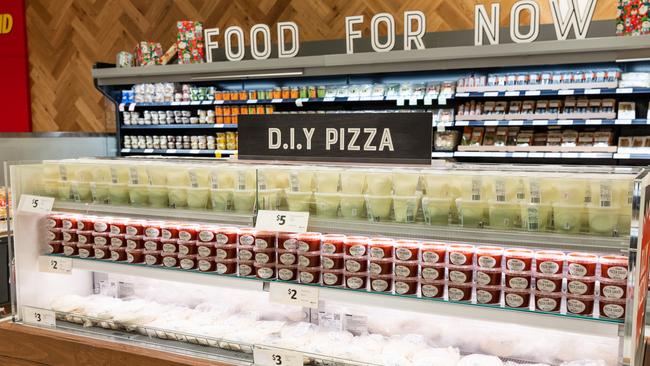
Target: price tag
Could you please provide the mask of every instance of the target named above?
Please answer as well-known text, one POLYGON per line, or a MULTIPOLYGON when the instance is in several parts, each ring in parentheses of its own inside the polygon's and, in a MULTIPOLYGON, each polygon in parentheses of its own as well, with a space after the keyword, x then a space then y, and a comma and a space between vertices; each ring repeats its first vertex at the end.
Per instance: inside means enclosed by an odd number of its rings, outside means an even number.
POLYGON ((121 153, 130 153, 131 151, 130 147, 129 149, 124 148, 126 149, 121 149, 121 153))
POLYGON ((303 355, 300 353, 286 350, 255 346, 253 351, 254 363, 255 366, 303 366, 303 355))
POLYGON ((130 110, 131 112, 135 110, 136 104, 137 103, 130 103, 128 108, 129 112, 130 110))
POLYGON ((522 126, 524 122, 523 120, 510 120, 508 123, 509 126, 522 126))
POLYGON ((633 88, 617 88, 616 91, 617 94, 629 94, 633 93, 633 88))
POLYGON ((484 97, 494 97, 498 96, 499 93, 495 91, 491 92, 484 92, 484 97))
POLYGON ((221 158, 222 156, 222 152, 219 150, 215 150, 215 158, 221 158))
POLYGON ((519 96, 520 94, 520 92, 518 91, 507 91, 506 93, 505 91, 505 96, 519 96))
POLYGON ((532 125, 548 125, 549 123, 549 121, 547 120, 533 120, 532 123, 532 125))
POLYGON ((191 101, 190 104, 193 105, 200 105, 201 103, 201 101, 191 101))
POLYGON ((616 121, 615 119, 615 124, 618 125, 628 125, 632 124, 632 120, 628 119, 617 119, 616 121))
POLYGON ((180 105, 190 105, 190 101, 182 101, 181 100, 180 105))
POLYGON ((572 95, 574 94, 574 90, 570 89, 566 89, 564 90, 560 90, 558 91, 558 95, 572 95))
POLYGON ((248 101, 247 99, 247 104, 256 104, 258 102, 257 99, 249 99, 248 101))
POLYGON ((532 91, 527 91, 525 92, 525 96, 537 96, 541 95, 541 91, 537 90, 530 90, 532 91))
POLYGON ((571 125, 575 122, 573 120, 563 119, 562 120, 558 120, 557 123, 559 125, 571 125))
POLYGON ((120 103, 118 106, 118 110, 121 112, 125 111, 124 110, 124 109, 125 104, 124 103, 120 103))
POLYGON ((274 282, 271 281, 269 289, 270 295, 269 299, 272 302, 289 305, 294 305, 316 309, 318 308, 319 296, 319 291, 318 287, 308 286, 303 286, 295 284, 274 282))
POLYGON ((484 125, 487 126, 495 126, 499 125, 499 121, 497 120, 486 120, 485 122, 484 120, 484 125))
POLYGON ((325 102, 331 102, 335 100, 335 97, 324 97, 323 100, 325 102))
POLYGON ((441 105, 446 105, 447 103, 447 95, 439 95, 438 98, 438 104, 441 105))
POLYGON ((470 93, 468 92, 462 92, 460 93, 456 93, 456 97, 469 97, 470 95, 470 93))
POLYGON ((178 151, 175 149, 167 149, 166 152, 168 154, 174 154, 178 151))
POLYGON ((295 105, 298 107, 303 107, 303 99, 299 98, 298 98, 296 99, 295 100, 295 105))
POLYGON ((352 97, 348 97, 347 101, 359 101, 360 99, 360 97, 356 96, 352 97))
POLYGON ((309 212, 274 211, 268 210, 259 210, 258 213, 256 223, 256 229, 287 232, 305 232, 307 229, 309 217, 309 212))
POLYGON ((455 124, 457 126, 469 126, 469 121, 456 121, 455 124))
POLYGON ((206 101, 202 101, 201 104, 204 105, 210 105, 214 102, 211 100, 204 100, 206 101))
POLYGON ((39 271, 47 273, 70 274, 72 269, 73 263, 71 258, 66 257, 40 256, 39 259, 39 271))
POLYGON ((413 106, 417 106, 418 102, 418 101, 417 97, 413 97, 409 98, 409 105, 413 106))
POLYGON ((191 151, 190 149, 189 154, 199 154, 200 152, 200 150, 194 149, 192 150, 191 151))
POLYGON ((54 198, 48 197, 29 195, 25 194, 21 195, 18 207, 18 211, 21 212, 47 213, 51 211, 54 203, 54 198))
POLYGON ((426 96, 425 98, 424 96, 423 103, 425 105, 432 105, 433 98, 430 96, 426 96))
POLYGON ((274 103, 279 103, 283 102, 283 99, 272 99, 271 102, 274 103))
POLYGON ((602 124, 602 120, 600 119, 589 119, 587 120, 586 121, 586 125, 600 125, 602 124))
POLYGON ((179 101, 175 101, 170 103, 172 104, 170 105, 175 106, 179 105, 182 103, 179 101))
POLYGON ((143 153, 153 153, 154 151, 154 149, 145 149, 144 148, 143 153))
POLYGON ((56 326, 56 317, 54 312, 49 310, 40 309, 24 306, 23 307, 23 319, 24 323, 33 325, 42 326, 52 327, 56 326))
POLYGON ((218 105, 223 104, 224 104, 224 100, 216 100, 215 99, 214 104, 220 104, 218 105))
POLYGON ((400 98, 396 99, 396 105, 399 106, 404 106, 405 104, 405 99, 403 98, 400 98))
POLYGON ((601 94, 601 89, 586 89, 584 93, 585 94, 589 95, 590 94, 601 94))

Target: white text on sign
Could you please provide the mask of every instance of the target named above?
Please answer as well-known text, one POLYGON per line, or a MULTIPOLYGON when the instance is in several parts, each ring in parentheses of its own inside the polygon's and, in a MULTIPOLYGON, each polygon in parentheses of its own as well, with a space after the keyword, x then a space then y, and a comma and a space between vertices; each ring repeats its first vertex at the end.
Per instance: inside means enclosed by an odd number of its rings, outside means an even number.
POLYGON ((307 286, 301 286, 293 284, 288 284, 273 282, 271 282, 269 287, 270 297, 270 301, 272 302, 290 305, 294 305, 316 309, 318 308, 319 294, 319 290, 317 287, 307 286))
POLYGON ((59 257, 39 256, 39 271, 42 272, 54 273, 65 274, 70 274, 72 269, 72 263, 73 263, 71 258, 59 257))
POLYGON ((55 314, 53 311, 23 306, 23 321, 27 324, 35 325, 40 326, 45 326, 54 327, 56 324, 56 319, 55 314))
POLYGON ((260 210, 258 213, 256 223, 256 229, 273 231, 296 232, 306 232, 308 226, 309 216, 309 212, 274 211, 268 210, 260 210))

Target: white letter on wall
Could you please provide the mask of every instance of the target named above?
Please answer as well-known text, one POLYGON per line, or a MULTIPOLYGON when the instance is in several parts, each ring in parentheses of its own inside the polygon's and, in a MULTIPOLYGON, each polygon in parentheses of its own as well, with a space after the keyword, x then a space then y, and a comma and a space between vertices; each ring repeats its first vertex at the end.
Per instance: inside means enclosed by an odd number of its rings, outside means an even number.
POLYGON ((270 58, 269 57, 271 54, 271 39, 270 28, 265 24, 257 24, 252 27, 250 31, 251 45, 251 51, 253 58, 258 60, 270 58), (258 33, 262 33, 263 44, 264 46, 263 51, 260 52, 258 46, 258 41, 257 37, 258 33))
POLYGON ((514 43, 527 43, 535 41, 539 34, 540 11, 538 3, 532 0, 520 0, 515 3, 511 9, 510 20, 510 36, 514 43), (529 11, 530 17, 530 27, 528 33, 522 34, 520 30, 520 22, 521 12, 525 10, 529 11))
POLYGON ((586 38, 591 21, 596 5, 597 0, 582 0, 587 5, 582 9, 580 8, 578 0, 572 0, 568 5, 568 12, 563 17, 558 0, 549 0, 550 2, 554 25, 558 40, 566 40, 571 29, 573 29, 577 40, 586 38))
POLYGON ((211 28, 209 29, 205 29, 204 32, 205 47, 206 59, 207 62, 213 62, 212 55, 212 51, 219 48, 219 43, 216 41, 212 41, 211 38, 213 36, 219 36, 219 28, 211 28))
POLYGON ((299 29, 296 23, 292 22, 280 22, 277 24, 278 38, 278 58, 284 58, 295 57, 299 51, 299 29), (285 49, 286 45, 285 32, 288 31, 291 33, 291 49, 285 49))
POLYGON ((491 5, 492 11, 492 17, 490 18, 487 13, 485 6, 480 4, 475 6, 475 45, 483 45, 483 35, 486 34, 488 40, 491 45, 499 44, 499 35, 500 3, 494 3, 491 5))
POLYGON ((346 38, 346 54, 353 54, 353 39, 357 38, 361 38, 362 32, 360 31, 352 29, 355 24, 359 24, 363 22, 363 15, 356 16, 350 16, 345 18, 346 38))
POLYGON ((388 13, 379 13, 372 17, 371 24, 371 45, 375 52, 386 52, 391 51, 395 44, 395 23, 394 19, 392 15, 388 13), (387 39, 385 43, 380 43, 379 36, 379 24, 383 22, 386 24, 387 32, 387 39))
POLYGON ((239 61, 243 59, 245 51, 244 46, 244 33, 241 27, 235 26, 231 26, 226 29, 224 34, 225 42, 225 50, 226 58, 230 61, 239 61), (232 36, 237 36, 237 53, 234 53, 232 47, 232 36))
POLYGON ((426 19, 424 13, 420 11, 405 11, 404 14, 404 50, 411 50, 411 43, 414 42, 416 49, 424 49, 425 47, 422 39, 426 31, 426 19), (414 28, 412 23, 414 20, 417 24, 417 30, 412 29, 414 28))

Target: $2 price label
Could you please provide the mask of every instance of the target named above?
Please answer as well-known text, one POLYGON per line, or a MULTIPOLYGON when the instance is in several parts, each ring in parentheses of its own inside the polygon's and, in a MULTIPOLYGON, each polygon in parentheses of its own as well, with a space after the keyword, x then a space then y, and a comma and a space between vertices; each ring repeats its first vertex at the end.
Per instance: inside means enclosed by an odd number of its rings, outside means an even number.
POLYGON ((294 284, 288 284, 273 282, 269 283, 270 301, 272 302, 290 305, 294 305, 311 308, 318 309, 319 295, 319 290, 317 287, 309 286, 302 286, 294 284))

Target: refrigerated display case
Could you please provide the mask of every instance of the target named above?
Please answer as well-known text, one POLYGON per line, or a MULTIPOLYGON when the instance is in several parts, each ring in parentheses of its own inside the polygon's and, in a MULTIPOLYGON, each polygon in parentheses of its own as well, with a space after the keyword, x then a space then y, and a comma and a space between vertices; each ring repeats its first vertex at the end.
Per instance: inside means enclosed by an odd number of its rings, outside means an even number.
POLYGON ((339 164, 278 164, 234 161, 229 163, 159 159, 77 159, 11 166, 11 185, 16 197, 31 195, 55 197, 52 213, 37 213, 15 207, 14 257, 16 263, 14 321, 38 324, 33 314, 49 317, 48 325, 59 330, 97 337, 111 336, 150 348, 163 341, 167 350, 235 364, 264 364, 261 358, 276 354, 300 358, 304 364, 396 365, 538 363, 558 365, 589 358, 594 365, 638 364, 642 346, 637 331, 643 323, 647 283, 647 244, 643 229, 648 171, 638 168, 445 164, 422 167, 383 167, 339 164), (310 212, 309 232, 297 234, 254 229, 259 209, 310 212), (288 305, 292 290, 304 301, 299 305, 288 305))

